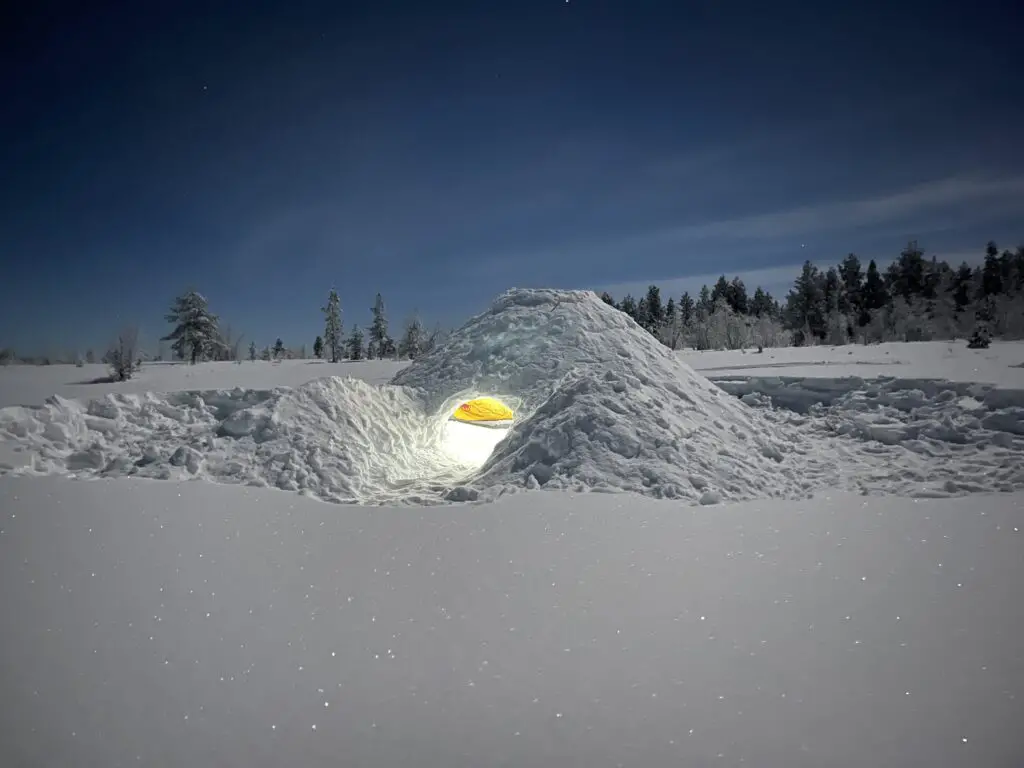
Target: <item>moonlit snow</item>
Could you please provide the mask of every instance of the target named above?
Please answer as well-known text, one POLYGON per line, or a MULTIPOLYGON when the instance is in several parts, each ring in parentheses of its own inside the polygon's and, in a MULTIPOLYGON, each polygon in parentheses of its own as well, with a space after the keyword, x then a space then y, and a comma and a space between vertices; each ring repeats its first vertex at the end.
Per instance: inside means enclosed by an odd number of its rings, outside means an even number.
POLYGON ((472 319, 436 350, 397 372, 390 384, 372 385, 351 376, 327 376, 292 387, 115 393, 85 401, 53 395, 42 406, 0 408, 0 436, 31 450, 26 461, 1 460, 11 473, 170 479, 196 478, 297 491, 327 501, 376 504, 487 500, 523 490, 623 491, 702 504, 766 498, 800 499, 826 489, 925 496, 953 496, 985 489, 1008 491, 1024 488, 1024 409, 1021 398, 978 385, 896 380, 866 388, 856 379, 836 379, 824 387, 786 385, 769 379, 751 389, 748 381, 713 383, 615 309, 587 291, 513 290, 497 298, 489 310, 472 319), (479 395, 499 396, 518 414, 507 435, 448 423, 448 416, 463 401, 479 395))
POLYGON ((102 369, 0 367, 0 649, 0 737, 4 765, 439 766, 1006 766, 1024 764, 1024 603, 1018 595, 1024 579, 1024 344, 968 351, 963 342, 722 353, 672 353, 590 293, 512 290, 454 334, 442 348, 413 363, 149 365, 124 384, 89 384, 102 369), (479 393, 499 397, 516 410, 509 433, 448 422, 455 405, 479 393))

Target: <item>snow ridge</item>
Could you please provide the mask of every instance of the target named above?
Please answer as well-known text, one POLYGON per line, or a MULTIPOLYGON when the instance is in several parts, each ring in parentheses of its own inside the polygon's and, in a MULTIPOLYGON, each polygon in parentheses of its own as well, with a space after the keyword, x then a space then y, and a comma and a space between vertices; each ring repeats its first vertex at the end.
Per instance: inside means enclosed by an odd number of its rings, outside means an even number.
POLYGON ((5 434, 32 450, 26 465, 8 467, 19 474, 67 473, 82 476, 132 475, 160 479, 205 478, 220 482, 276 487, 339 502, 353 503, 422 502, 434 497, 468 471, 436 448, 437 420, 427 420, 403 388, 376 387, 354 378, 329 377, 295 388, 256 391, 243 389, 137 395, 111 395, 85 403, 54 397, 41 407, 0 409, 0 435, 5 434))

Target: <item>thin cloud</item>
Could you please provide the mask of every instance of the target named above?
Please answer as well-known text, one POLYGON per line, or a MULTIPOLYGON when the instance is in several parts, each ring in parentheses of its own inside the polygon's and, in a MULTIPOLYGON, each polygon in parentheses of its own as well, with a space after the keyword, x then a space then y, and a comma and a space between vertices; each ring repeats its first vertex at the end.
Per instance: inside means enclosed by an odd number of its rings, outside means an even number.
POLYGON ((786 210, 650 230, 625 237, 579 240, 552 247, 493 255, 489 260, 497 266, 523 262, 534 263, 573 260, 584 254, 591 263, 608 261, 628 254, 631 259, 642 260, 707 242, 724 245, 755 242, 799 244, 811 236, 827 233, 847 232, 862 227, 872 227, 876 233, 899 223, 912 225, 898 228, 922 232, 931 231, 935 222, 954 217, 960 227, 990 219, 995 210, 1003 212, 1024 208, 1024 176, 984 178, 954 176, 867 198, 800 206, 786 210))
POLYGON ((802 206, 787 210, 665 229, 638 236, 620 245, 657 244, 669 245, 718 238, 730 240, 757 239, 776 239, 890 223, 928 214, 935 214, 946 208, 982 202, 996 197, 1006 201, 1008 197, 1024 205, 1024 177, 985 180, 959 177, 951 177, 876 197, 823 204, 802 206))

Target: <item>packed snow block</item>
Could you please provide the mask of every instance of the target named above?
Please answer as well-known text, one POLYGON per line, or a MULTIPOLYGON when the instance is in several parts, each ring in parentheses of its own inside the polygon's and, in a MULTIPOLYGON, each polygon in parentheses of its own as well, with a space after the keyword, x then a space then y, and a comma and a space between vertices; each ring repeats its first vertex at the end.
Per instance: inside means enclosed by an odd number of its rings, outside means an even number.
POLYGON ((766 425, 755 410, 731 397, 695 371, 623 313, 605 304, 591 291, 511 290, 498 297, 489 310, 471 320, 439 347, 397 374, 392 383, 414 390, 428 412, 448 409, 469 396, 489 395, 514 404, 516 423, 478 475, 468 480, 456 495, 486 497, 522 488, 541 487, 583 490, 626 490, 658 497, 699 500, 806 495, 802 460, 792 458, 793 439, 766 425))

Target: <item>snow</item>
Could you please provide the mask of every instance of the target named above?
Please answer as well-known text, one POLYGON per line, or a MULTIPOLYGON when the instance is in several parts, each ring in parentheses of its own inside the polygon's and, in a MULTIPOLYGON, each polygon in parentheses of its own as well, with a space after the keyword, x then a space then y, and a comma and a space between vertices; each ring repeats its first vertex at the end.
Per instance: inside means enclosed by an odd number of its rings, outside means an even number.
MULTIPOLYGON (((1024 390, 985 384, 886 376, 807 379, 719 365, 713 382, 685 362, 706 357, 674 355, 626 316, 584 291, 513 290, 497 298, 490 309, 466 323, 434 351, 407 366, 299 364, 278 369, 295 385, 258 389, 248 375, 267 376, 273 365, 257 363, 167 367, 188 389, 174 392, 170 380, 151 387, 156 365, 125 387, 109 385, 106 395, 89 400, 51 396, 41 405, 0 408, 0 472, 105 477, 128 475, 164 479, 198 479, 283 489, 338 503, 415 504, 493 500, 507 494, 537 489, 634 493, 704 505, 764 498, 801 499, 828 489, 917 496, 955 496, 987 490, 1024 490, 1024 390), (448 416, 459 403, 482 394, 507 400, 518 416, 506 436, 450 426, 448 416), (226 388, 231 372, 247 386, 226 388), (384 372, 394 373, 390 384, 379 384, 384 372), (373 384, 349 374, 362 372, 373 384)), ((903 360, 903 350, 871 350, 879 358, 903 360)), ((993 371, 1009 359, 998 351, 985 357, 993 371)))
POLYGON ((1022 763, 1024 581, 1024 390, 1020 376, 1024 345, 1001 344, 976 353, 959 344, 671 354, 621 315, 587 294, 513 290, 417 363, 149 365, 129 383, 82 384, 102 368, 0 368, 0 531, 0 615, 7 617, 0 652, 0 682, 13 705, 0 712, 5 765, 468 765, 978 766, 1022 763), (510 433, 447 422, 449 408, 475 393, 503 397, 517 410, 510 433))
POLYGON ((0 478, 0 611, 7 618, 0 654, 0 684, 13 704, 0 712, 0 736, 8 765, 182 765, 593 766, 597 765, 944 766, 1017 765, 1024 754, 1019 727, 1024 718, 1024 603, 1018 595, 1024 575, 1024 494, 976 496, 971 502, 829 495, 802 502, 757 501, 707 509, 619 494, 544 493, 502 498, 493 504, 422 508, 343 507, 264 489, 136 479, 86 483, 60 478, 0 478))
POLYGON ((930 379, 946 381, 995 384, 1007 388, 1024 389, 1024 343, 994 341, 989 349, 970 350, 966 346, 966 340, 862 345, 767 348, 760 354, 756 350, 687 352, 679 353, 690 366, 713 379, 726 375, 736 375, 768 377, 782 375, 800 378, 839 377, 871 378, 882 377, 930 379))
POLYGON ((0 366, 0 406, 19 405, 43 405, 48 397, 55 395, 68 399, 90 400, 102 397, 109 393, 136 394, 193 391, 229 390, 241 385, 256 390, 268 390, 281 387, 296 387, 323 377, 351 374, 370 383, 387 383, 407 362, 375 361, 344 362, 333 364, 317 360, 283 360, 278 362, 246 361, 239 363, 210 362, 193 365, 174 363, 144 363, 142 369, 130 381, 114 383, 108 381, 109 368, 101 364, 37 366, 16 365, 0 366))

